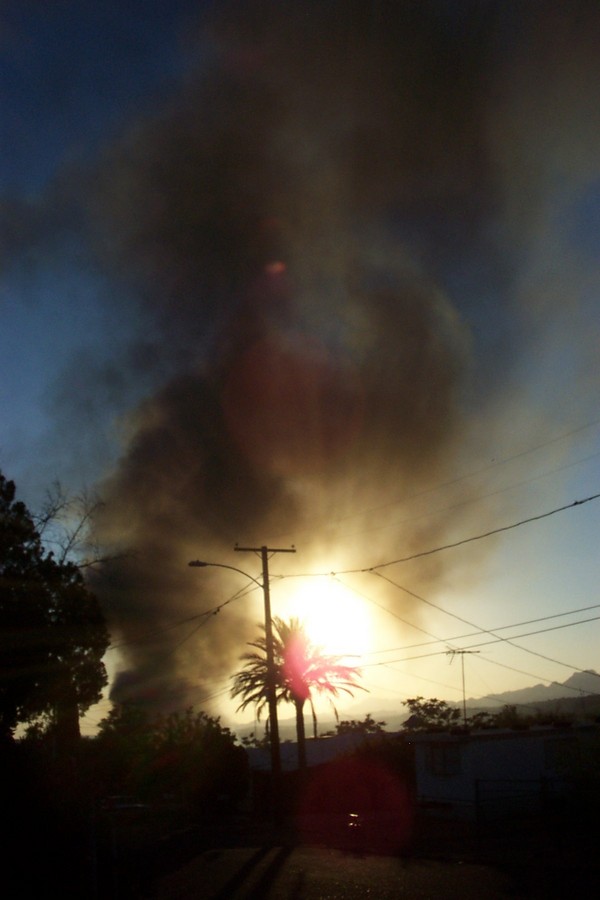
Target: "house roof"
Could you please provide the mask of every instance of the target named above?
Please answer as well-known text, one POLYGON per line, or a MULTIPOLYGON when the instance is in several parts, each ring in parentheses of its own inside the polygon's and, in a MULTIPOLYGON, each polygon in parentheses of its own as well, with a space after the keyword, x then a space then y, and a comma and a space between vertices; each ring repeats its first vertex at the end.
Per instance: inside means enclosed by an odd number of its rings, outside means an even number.
POLYGON ((462 743, 483 742, 524 739, 534 740, 551 736, 566 736, 570 734, 592 733, 600 730, 596 723, 581 723, 573 726, 534 726, 522 729, 487 729, 479 731, 464 731, 444 732, 434 731, 413 733, 407 736, 409 741, 414 744, 433 743, 462 743))

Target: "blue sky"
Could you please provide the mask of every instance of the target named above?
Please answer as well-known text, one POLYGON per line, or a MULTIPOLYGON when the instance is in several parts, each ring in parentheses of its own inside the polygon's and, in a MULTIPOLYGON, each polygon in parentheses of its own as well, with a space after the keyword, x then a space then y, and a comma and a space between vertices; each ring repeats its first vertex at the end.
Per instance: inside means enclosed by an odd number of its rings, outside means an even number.
POLYGON ((5 188, 34 192, 44 185, 67 160, 95 154, 99 145, 130 115, 151 102, 187 67, 182 29, 185 18, 206 4, 177 0, 169 4, 136 0, 120 3, 97 4, 91 0, 63 0, 43 5, 26 1, 3 4, 2 19, 3 149, 2 182, 5 188))
MULTIPOLYGON (((291 4, 253 17, 256 4, 66 2, 6 3, 0 13, 2 259, 0 351, 2 359, 0 465, 33 507, 56 478, 73 490, 95 488, 108 502, 97 532, 108 547, 134 546, 141 561, 163 551, 162 575, 149 580, 145 564, 112 573, 119 590, 103 595, 114 631, 128 641, 117 666, 130 671, 123 682, 147 696, 156 681, 189 698, 223 704, 227 679, 261 609, 222 612, 213 639, 181 632, 163 672, 164 644, 136 645, 143 621, 165 628, 226 598, 229 588, 221 573, 199 587, 184 565, 201 550, 235 564, 232 543, 295 543, 299 551, 279 574, 368 568, 547 512, 599 493, 600 181, 599 70, 593 38, 600 26, 594 4, 546 4, 543 18, 517 4, 469 3, 459 12, 435 2, 404 18, 393 4, 377 3, 369 14, 357 4, 291 4)), ((420 597, 486 629, 594 605, 598 574, 598 500, 503 534, 384 570, 420 597)), ((443 656, 401 665, 402 677, 372 663, 416 638, 398 616, 447 640, 463 632, 457 619, 363 575, 347 575, 348 590, 363 592, 375 626, 364 669, 376 696, 450 695, 459 670, 443 656)), ((469 661, 474 695, 542 680, 566 680, 569 666, 600 669, 595 622, 521 639, 537 657, 503 643, 469 661)))
MULTIPOLYGON (((156 106, 193 61, 186 51, 186 21, 194 21, 205 4, 187 1, 170 3, 154 2, 99 3, 66 1, 42 5, 30 2, 5 4, 2 10, 0 72, 3 129, 0 174, 1 189, 9 208, 3 224, 6 251, 0 341, 5 374, 1 401, 4 421, 2 447, 5 469, 16 479, 24 496, 35 503, 56 478, 90 486, 102 470, 104 453, 112 459, 111 439, 102 436, 110 431, 115 409, 103 413, 103 399, 95 401, 93 442, 104 444, 98 453, 90 447, 91 439, 71 456, 64 444, 56 451, 63 459, 48 458, 48 443, 56 442, 52 395, 66 368, 76 366, 79 356, 102 367, 106 358, 117 357, 124 324, 121 318, 118 336, 102 300, 108 288, 101 271, 92 271, 60 196, 49 197, 56 181, 70 171, 92 166, 99 153, 131 119, 156 106), (11 203, 19 206, 16 225, 11 219, 11 203)), ((131 400, 127 391, 127 398, 116 402, 117 412, 131 400)))

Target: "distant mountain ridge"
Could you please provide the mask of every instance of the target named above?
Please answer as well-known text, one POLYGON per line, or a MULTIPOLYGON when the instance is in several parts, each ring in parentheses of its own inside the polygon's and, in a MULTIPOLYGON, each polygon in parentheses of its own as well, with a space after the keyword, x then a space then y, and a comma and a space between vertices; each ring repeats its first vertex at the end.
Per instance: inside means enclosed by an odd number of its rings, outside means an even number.
POLYGON ((522 705, 535 704, 565 698, 574 699, 578 697, 589 695, 600 695, 600 675, 593 670, 587 670, 582 672, 577 672, 572 675, 563 683, 555 682, 549 685, 538 684, 531 687, 489 695, 478 698, 470 698, 467 702, 468 709, 494 708, 499 709, 505 705, 522 705))

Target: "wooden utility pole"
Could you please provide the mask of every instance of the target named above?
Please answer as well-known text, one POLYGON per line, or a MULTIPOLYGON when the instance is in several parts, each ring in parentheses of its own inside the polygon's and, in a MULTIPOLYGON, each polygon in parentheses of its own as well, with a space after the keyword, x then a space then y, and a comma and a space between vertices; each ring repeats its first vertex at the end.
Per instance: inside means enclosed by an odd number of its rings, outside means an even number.
POLYGON ((279 734, 277 712, 276 687, 272 623, 269 582, 269 571, 268 567, 269 555, 277 553, 296 553, 295 548, 270 548, 264 545, 258 548, 252 547, 241 547, 236 545, 234 549, 239 552, 252 552, 260 555, 262 560, 262 585, 264 597, 265 636, 267 664, 267 683, 270 733, 271 767, 274 783, 278 782, 281 775, 281 762, 279 734))

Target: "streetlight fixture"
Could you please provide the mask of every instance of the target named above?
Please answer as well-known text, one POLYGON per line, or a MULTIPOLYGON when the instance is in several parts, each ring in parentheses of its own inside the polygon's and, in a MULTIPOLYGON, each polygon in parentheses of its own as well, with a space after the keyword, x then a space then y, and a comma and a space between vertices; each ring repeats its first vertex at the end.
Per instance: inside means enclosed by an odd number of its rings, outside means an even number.
POLYGON ((270 549, 264 546, 260 548, 241 548, 236 545, 235 550, 260 552, 262 558, 263 572, 262 583, 248 573, 234 566, 226 564, 196 560, 190 561, 188 565, 192 567, 216 567, 230 570, 239 573, 253 582, 263 590, 264 602, 265 638, 267 669, 267 695, 269 711, 271 767, 274 785, 278 785, 281 775, 281 764, 279 734, 277 712, 276 687, 272 623, 269 586, 268 557, 268 552, 295 552, 295 549, 270 549))

